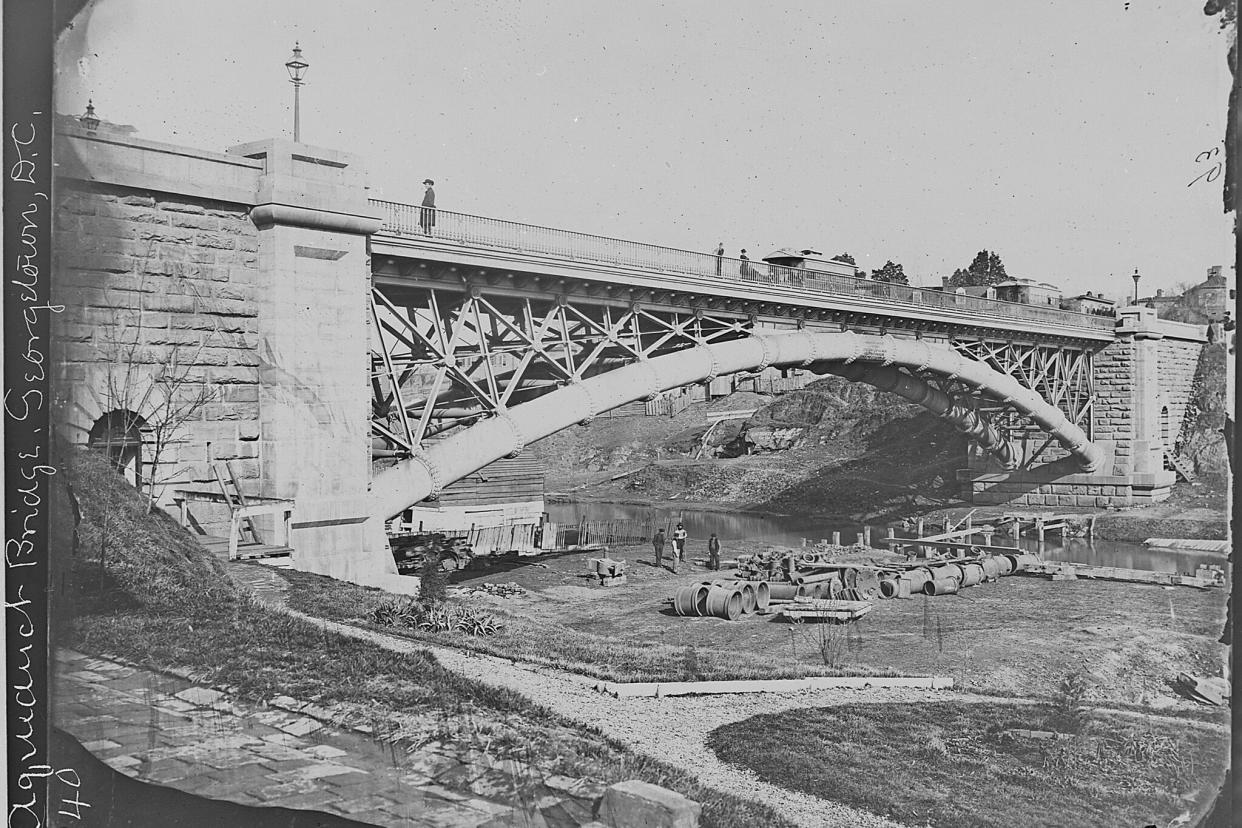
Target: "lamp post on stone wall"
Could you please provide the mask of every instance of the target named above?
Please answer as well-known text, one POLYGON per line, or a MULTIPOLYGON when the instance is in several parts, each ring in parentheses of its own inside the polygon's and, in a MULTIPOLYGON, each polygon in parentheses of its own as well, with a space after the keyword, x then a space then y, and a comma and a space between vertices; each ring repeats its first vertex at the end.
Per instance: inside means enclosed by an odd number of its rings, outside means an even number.
POLYGON ((1139 284, 1141 276, 1137 268, 1131 278, 1134 280, 1134 293, 1133 304, 1135 305, 1139 304, 1139 284))
POLYGON ((309 65, 303 56, 299 45, 296 41, 291 58, 285 64, 295 90, 294 103, 294 134, 292 139, 296 142, 300 142, 300 88, 303 83, 303 78, 309 65))
POLYGON ((93 104, 93 100, 88 100, 88 105, 84 114, 79 117, 79 122, 88 132, 93 133, 97 130, 100 124, 100 119, 96 116, 93 104))

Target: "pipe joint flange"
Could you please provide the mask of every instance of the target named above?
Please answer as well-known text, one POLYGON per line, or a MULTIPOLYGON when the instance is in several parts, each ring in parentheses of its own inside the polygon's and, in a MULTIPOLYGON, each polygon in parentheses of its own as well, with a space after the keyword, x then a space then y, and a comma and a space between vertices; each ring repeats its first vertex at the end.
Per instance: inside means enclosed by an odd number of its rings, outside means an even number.
POLYGON ((761 373, 769 367, 773 360, 773 356, 770 343, 768 337, 761 335, 754 337, 758 340, 762 350, 762 357, 760 362, 756 368, 756 373, 761 373))
POLYGON ((888 367, 892 365, 895 359, 896 344, 894 338, 887 334, 883 334, 879 337, 880 341, 881 367, 888 367))
POLYGON ((717 378, 719 371, 719 364, 714 350, 710 347, 706 345, 701 344, 696 346, 696 350, 700 351, 705 356, 707 363, 707 370, 703 382, 709 384, 717 378))
POLYGON ((433 500, 438 498, 443 488, 443 480, 438 468, 425 451, 420 449, 411 454, 411 459, 420 464, 425 470, 431 485, 431 490, 429 493, 428 498, 433 500))
POLYGON ((920 340, 922 355, 918 366, 916 372, 921 374, 928 369, 933 359, 932 351, 930 346, 926 341, 920 340))
POLYGON ((819 339, 817 335, 809 331, 803 330, 803 337, 807 343, 808 353, 808 357, 799 364, 799 367, 806 368, 819 360, 819 352, 818 345, 819 339))
POLYGON ((504 421, 509 427, 513 435, 515 442, 514 448, 505 456, 511 459, 518 457, 525 448, 525 439, 516 421, 508 411, 507 409, 498 409, 495 413, 495 417, 504 421))

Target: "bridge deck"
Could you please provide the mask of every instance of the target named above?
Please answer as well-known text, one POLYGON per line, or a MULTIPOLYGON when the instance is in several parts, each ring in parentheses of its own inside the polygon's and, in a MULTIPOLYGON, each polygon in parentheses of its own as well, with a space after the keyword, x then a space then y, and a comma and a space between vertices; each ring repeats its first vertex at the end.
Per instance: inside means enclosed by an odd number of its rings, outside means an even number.
POLYGON ((386 216, 382 230, 373 237, 373 252, 379 255, 410 256, 481 267, 506 267, 644 287, 675 288, 707 294, 873 313, 1105 341, 1113 339, 1116 319, 1041 306, 995 300, 832 273, 715 256, 707 254, 436 209, 435 227, 429 235, 419 225, 420 207, 372 199, 371 204, 386 216))

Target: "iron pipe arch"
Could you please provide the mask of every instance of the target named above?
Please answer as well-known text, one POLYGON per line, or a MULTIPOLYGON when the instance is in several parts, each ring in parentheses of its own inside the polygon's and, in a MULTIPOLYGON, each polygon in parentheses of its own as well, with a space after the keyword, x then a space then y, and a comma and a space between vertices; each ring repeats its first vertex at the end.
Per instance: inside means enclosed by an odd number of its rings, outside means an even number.
POLYGON ((1056 440, 1075 457, 1084 472, 1094 472, 1103 464, 1103 453, 1061 411, 1011 377, 948 348, 926 342, 851 332, 800 332, 766 333, 698 347, 633 363, 580 381, 509 409, 504 417, 490 417, 430 447, 419 457, 401 461, 376 475, 372 482, 367 530, 371 557, 368 568, 376 575, 395 572, 382 528, 386 519, 423 500, 440 486, 463 477, 542 438, 582 421, 585 410, 593 409, 596 415, 660 391, 700 382, 706 378, 766 367, 808 367, 820 373, 838 373, 890 390, 945 417, 997 455, 1007 465, 1015 462, 1014 450, 997 430, 971 412, 956 411, 949 395, 896 368, 917 370, 957 379, 1013 406, 1056 440))

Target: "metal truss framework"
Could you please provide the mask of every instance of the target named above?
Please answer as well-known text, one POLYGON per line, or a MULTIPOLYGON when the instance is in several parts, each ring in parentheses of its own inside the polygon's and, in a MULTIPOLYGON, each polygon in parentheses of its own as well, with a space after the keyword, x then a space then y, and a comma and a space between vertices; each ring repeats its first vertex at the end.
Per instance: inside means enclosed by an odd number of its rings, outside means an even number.
POLYGON ((718 316, 702 309, 676 312, 643 308, 638 302, 621 305, 574 303, 563 296, 540 298, 484 295, 478 286, 463 292, 426 288, 406 293, 372 288, 371 309, 375 337, 372 344, 373 431, 401 453, 415 453, 425 439, 453 427, 473 423, 481 417, 501 415, 508 408, 547 391, 626 364, 685 348, 748 335, 753 323, 751 316, 718 316))
MULTIPOLYGON (((372 343, 373 433, 385 446, 373 450, 376 456, 406 456, 420 453, 427 438, 486 417, 505 416, 507 409, 545 393, 627 364, 689 348, 747 336, 756 331, 756 317, 741 309, 724 311, 707 308, 670 310, 627 301, 577 301, 563 294, 530 296, 472 286, 447 285, 443 287, 372 288, 371 309, 374 332, 372 343)), ((996 343, 973 338, 953 338, 950 345, 961 353, 1010 375, 1060 409, 1090 436, 1093 390, 1090 353, 1046 344, 996 343)), ((1006 432, 1026 431, 1026 423, 1002 402, 979 396, 979 391, 956 380, 925 372, 909 371, 951 395, 959 405, 974 408, 1006 432)))
MULTIPOLYGON (((1040 343, 1030 344, 953 338, 950 343, 953 348, 969 357, 986 363, 1018 380, 1021 384, 1038 392, 1045 400, 1059 408, 1071 422, 1083 429, 1089 439, 1094 439, 1093 427, 1095 395, 1092 351, 1040 343)), ((983 398, 980 402, 980 409, 986 411, 995 424, 1011 433, 1034 430, 1024 419, 1001 403, 983 398)), ((1049 444, 1050 440, 1032 454, 1028 462, 1038 458, 1049 444)))

